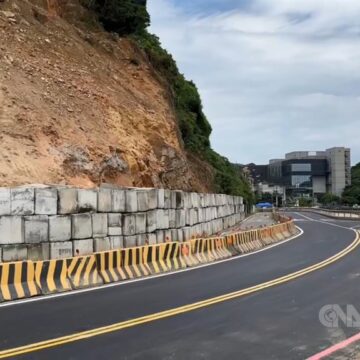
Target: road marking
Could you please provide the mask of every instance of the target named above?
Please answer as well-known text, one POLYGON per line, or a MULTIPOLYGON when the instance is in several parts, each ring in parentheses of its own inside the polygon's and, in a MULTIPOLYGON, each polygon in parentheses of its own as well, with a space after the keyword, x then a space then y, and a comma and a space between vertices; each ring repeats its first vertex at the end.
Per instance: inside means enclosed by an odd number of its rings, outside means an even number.
POLYGON ((122 330, 128 328, 189 312, 221 303, 253 293, 281 284, 288 282, 325 267, 337 261, 351 252, 359 245, 360 241, 359 233, 353 230, 356 234, 355 240, 347 247, 338 253, 327 259, 306 268, 278 278, 244 289, 190 304, 129 320, 120 322, 114 324, 76 333, 58 338, 47 340, 10 349, 0 351, 0 359, 6 358, 42 350, 91 338, 97 336, 122 330))
MULTIPOLYGON (((332 223, 333 222, 327 222, 326 219, 316 219, 309 217, 297 212, 294 213, 296 214, 305 218, 305 219, 310 220, 314 222, 317 222, 331 226, 333 226, 341 228, 351 230, 355 230, 349 227, 344 226, 332 223)), ((334 221, 339 221, 337 220, 336 220, 334 221)))
POLYGON ((244 254, 235 256, 229 258, 206 264, 202 264, 195 267, 183 269, 166 273, 161 273, 156 275, 152 275, 147 277, 107 284, 92 288, 72 290, 70 291, 57 294, 53 294, 41 296, 25 299, 6 302, 0 304, 0 308, 19 305, 29 303, 40 301, 46 301, 61 297, 78 295, 79 294, 88 292, 106 290, 104 289, 115 287, 128 285, 132 283, 146 281, 154 279, 168 276, 172 276, 177 274, 189 271, 194 271, 211 266, 215 266, 221 263, 237 260, 241 258, 254 255, 261 252, 266 251, 295 239, 301 236, 304 232, 301 228, 297 226, 297 230, 298 229, 300 233, 287 239, 265 247, 259 250, 244 254))
POLYGON ((319 360, 327 357, 333 354, 338 351, 347 347, 360 340, 360 333, 357 334, 349 338, 344 340, 339 343, 332 346, 308 358, 307 360, 319 360))

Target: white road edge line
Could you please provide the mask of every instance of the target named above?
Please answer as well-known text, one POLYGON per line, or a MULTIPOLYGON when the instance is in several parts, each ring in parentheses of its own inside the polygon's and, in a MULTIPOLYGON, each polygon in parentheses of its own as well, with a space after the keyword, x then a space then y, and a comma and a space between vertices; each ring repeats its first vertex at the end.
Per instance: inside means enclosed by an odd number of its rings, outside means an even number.
POLYGON ((192 268, 188 268, 166 273, 148 276, 143 278, 135 279, 107 284, 96 287, 83 289, 73 290, 67 292, 56 294, 39 296, 31 298, 20 300, 11 301, 0 304, 0 308, 4 307, 13 306, 34 302, 40 301, 51 300, 55 298, 75 295, 93 291, 97 291, 104 290, 108 288, 127 285, 133 283, 150 280, 167 276, 170 276, 189 271, 193 271, 226 262, 237 260, 241 258, 249 256, 254 255, 261 252, 266 251, 295 239, 303 235, 304 231, 298 226, 296 226, 300 233, 290 238, 256 251, 249 253, 235 256, 228 259, 221 260, 206 264, 203 264, 192 268))
MULTIPOLYGON (((300 212, 294 212, 295 214, 303 217, 308 220, 310 220, 314 222, 317 222, 331 226, 333 226, 345 229, 352 230, 356 230, 350 227, 343 226, 326 221, 324 221, 312 218, 299 213, 300 212)), ((334 221, 337 221, 337 219, 334 219, 334 221)))

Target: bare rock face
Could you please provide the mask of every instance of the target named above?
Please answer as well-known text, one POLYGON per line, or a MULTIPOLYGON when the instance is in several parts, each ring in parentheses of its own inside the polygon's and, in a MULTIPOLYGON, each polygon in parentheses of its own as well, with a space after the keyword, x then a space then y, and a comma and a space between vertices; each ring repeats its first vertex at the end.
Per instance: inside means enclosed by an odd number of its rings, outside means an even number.
POLYGON ((166 89, 143 53, 132 41, 105 33, 98 28, 89 30, 89 26, 79 20, 86 18, 85 10, 74 0, 59 2, 63 6, 61 16, 50 17, 43 0, 8 0, 0 2, 0 152, 0 186, 34 183, 58 183, 89 187, 105 182, 129 186, 162 186, 187 190, 210 191, 212 184, 212 171, 199 160, 186 153, 183 147, 173 109, 166 89))

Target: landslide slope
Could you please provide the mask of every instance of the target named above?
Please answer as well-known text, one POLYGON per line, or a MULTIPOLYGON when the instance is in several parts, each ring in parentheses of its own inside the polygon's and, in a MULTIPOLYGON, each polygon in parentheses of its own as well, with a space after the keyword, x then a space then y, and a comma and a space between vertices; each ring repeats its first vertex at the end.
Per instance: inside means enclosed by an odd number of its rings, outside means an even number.
MULTIPOLYGON (((209 139, 211 127, 202 111, 201 101, 195 85, 187 80, 179 73, 175 62, 154 36, 147 33, 146 29, 129 36, 104 30, 99 13, 104 7, 94 10, 86 4, 100 4, 101 0, 0 0, 0 155, 0 187, 31 183, 67 184, 85 187, 109 183, 127 186, 163 187, 205 192, 213 191, 244 195, 250 200, 252 196, 247 183, 229 162, 211 149, 209 139)), ((146 16, 146 0, 128 0, 118 3, 114 0, 106 0, 116 7, 134 6, 145 7, 140 12, 146 16)), ((113 18, 110 11, 102 17, 113 18)), ((124 24, 132 26, 127 19, 124 24)))
POLYGON ((190 160, 183 146, 172 106, 166 89, 144 54, 133 41, 104 32, 91 19, 86 10, 74 3, 69 2, 65 8, 61 9, 62 15, 50 19, 42 1, 13 1, 0 2, 0 154, 0 186, 30 183, 63 183, 81 186, 91 186, 106 182, 130 186, 163 186, 188 190, 211 191, 212 169, 205 163, 194 159, 190 160))

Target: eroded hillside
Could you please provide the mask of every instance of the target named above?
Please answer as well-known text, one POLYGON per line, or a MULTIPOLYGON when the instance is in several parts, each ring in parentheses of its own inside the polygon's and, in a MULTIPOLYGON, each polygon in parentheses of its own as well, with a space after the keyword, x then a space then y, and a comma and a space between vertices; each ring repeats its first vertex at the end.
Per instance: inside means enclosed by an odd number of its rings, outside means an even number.
POLYGON ((8 0, 0 3, 0 133, 0 182, 2 186, 29 183, 62 183, 86 186, 107 182, 133 186, 162 186, 192 190, 211 190, 211 168, 204 163, 190 158, 183 147, 167 89, 148 61, 145 55, 131 40, 107 33, 95 25, 86 23, 88 12, 73 2, 68 2, 60 17, 48 18, 47 10, 42 1, 23 1, 8 0))

